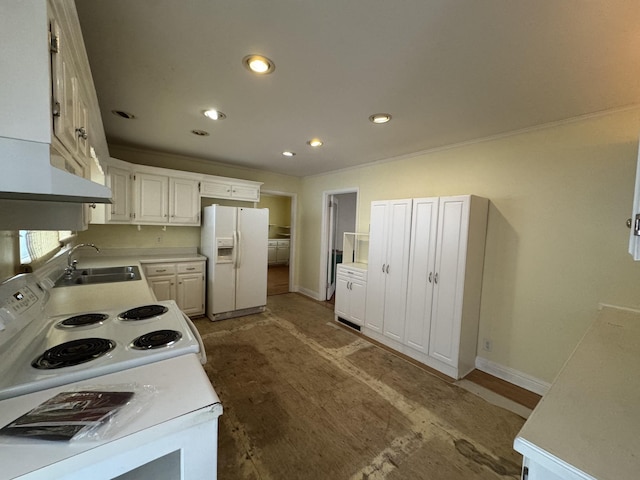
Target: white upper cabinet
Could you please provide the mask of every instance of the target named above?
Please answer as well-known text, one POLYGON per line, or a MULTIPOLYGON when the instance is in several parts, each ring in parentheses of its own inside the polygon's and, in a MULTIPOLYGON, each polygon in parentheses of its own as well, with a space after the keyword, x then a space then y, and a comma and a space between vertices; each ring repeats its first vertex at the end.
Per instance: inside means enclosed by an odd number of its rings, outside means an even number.
POLYGON ((202 182, 200 195, 203 197, 232 199, 244 201, 257 202, 260 200, 260 187, 261 183, 256 182, 231 179, 220 177, 207 176, 202 182))
POLYGON ((185 178, 175 178, 173 177, 169 179, 169 223, 187 225, 200 225, 199 181, 185 178))
POLYGON ((169 187, 169 177, 162 175, 157 175, 146 173, 134 172, 134 200, 135 204, 133 222, 137 223, 167 224, 169 220, 168 215, 169 187))
POLYGON ((107 221, 111 223, 131 223, 131 181, 130 183, 131 174, 129 170, 113 166, 109 166, 107 176, 107 185, 111 188, 113 196, 111 205, 107 205, 107 221))

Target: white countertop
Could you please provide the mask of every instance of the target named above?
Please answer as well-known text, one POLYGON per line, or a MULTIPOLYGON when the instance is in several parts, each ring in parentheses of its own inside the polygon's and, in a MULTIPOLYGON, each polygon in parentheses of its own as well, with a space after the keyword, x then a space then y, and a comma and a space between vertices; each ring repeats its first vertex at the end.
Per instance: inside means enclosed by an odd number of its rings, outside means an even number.
POLYGON ((558 459, 570 469, 562 478, 568 478, 571 473, 579 474, 575 478, 595 478, 601 480, 634 480, 639 478, 640 464, 640 376, 638 368, 640 364, 640 312, 608 307, 604 307, 550 388, 523 427, 514 443, 515 449, 527 457, 535 459, 551 456, 552 460, 558 459))
POLYGON ((190 261, 201 261, 206 260, 205 256, 197 254, 169 254, 165 253, 157 255, 133 256, 120 256, 98 255, 80 256, 77 269, 96 267, 127 266, 134 265, 139 267, 141 276, 140 280, 102 284, 80 285, 53 288, 50 292, 51 296, 47 307, 50 315, 54 316, 72 313, 103 310, 115 307, 134 307, 157 301, 146 280, 142 264, 149 263, 190 261))

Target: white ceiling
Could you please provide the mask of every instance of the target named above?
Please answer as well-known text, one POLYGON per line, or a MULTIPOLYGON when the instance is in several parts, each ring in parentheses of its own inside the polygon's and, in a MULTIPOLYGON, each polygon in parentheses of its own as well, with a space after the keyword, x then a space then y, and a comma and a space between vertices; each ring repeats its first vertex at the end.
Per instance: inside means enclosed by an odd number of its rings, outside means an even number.
POLYGON ((108 141, 113 144, 128 145, 287 174, 305 176, 486 137, 640 102, 640 5, 637 0, 189 0, 76 0, 108 141), (244 56, 254 53, 266 55, 276 63, 276 70, 268 76, 254 76, 241 65, 244 56), (394 119, 387 125, 374 125, 367 120, 371 113, 390 112, 394 119), (206 108, 219 108, 228 118, 216 123, 201 115, 206 108), (135 113, 136 119, 127 121, 110 113, 113 109, 135 113), (305 141, 317 136, 325 142, 321 149, 311 149, 305 141), (193 136, 192 129, 208 130, 208 137, 193 136), (285 149, 298 153, 292 159, 280 155, 285 149))

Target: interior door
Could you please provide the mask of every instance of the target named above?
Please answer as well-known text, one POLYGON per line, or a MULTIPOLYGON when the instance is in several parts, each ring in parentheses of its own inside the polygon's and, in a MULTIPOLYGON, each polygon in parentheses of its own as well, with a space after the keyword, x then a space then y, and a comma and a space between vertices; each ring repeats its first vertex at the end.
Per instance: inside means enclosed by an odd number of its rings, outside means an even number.
POLYGON ((327 274, 327 285, 326 300, 330 299, 334 294, 336 289, 336 257, 335 250, 337 242, 337 237, 338 201, 335 195, 330 195, 329 198, 328 219, 329 223, 328 228, 329 232, 328 243, 327 274))

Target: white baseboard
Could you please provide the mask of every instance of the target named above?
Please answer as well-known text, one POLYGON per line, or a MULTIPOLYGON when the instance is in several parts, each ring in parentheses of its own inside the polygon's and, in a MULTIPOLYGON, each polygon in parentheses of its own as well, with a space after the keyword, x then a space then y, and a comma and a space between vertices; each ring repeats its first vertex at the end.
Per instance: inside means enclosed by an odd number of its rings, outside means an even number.
POLYGON ((319 293, 296 285, 294 291, 298 292, 313 299, 317 301, 324 301, 324 299, 321 299, 319 293))
POLYGON ((476 357, 475 365, 477 369, 501 379, 525 389, 540 395, 544 395, 549 389, 551 385, 548 383, 519 371, 493 362, 481 357, 476 357))

